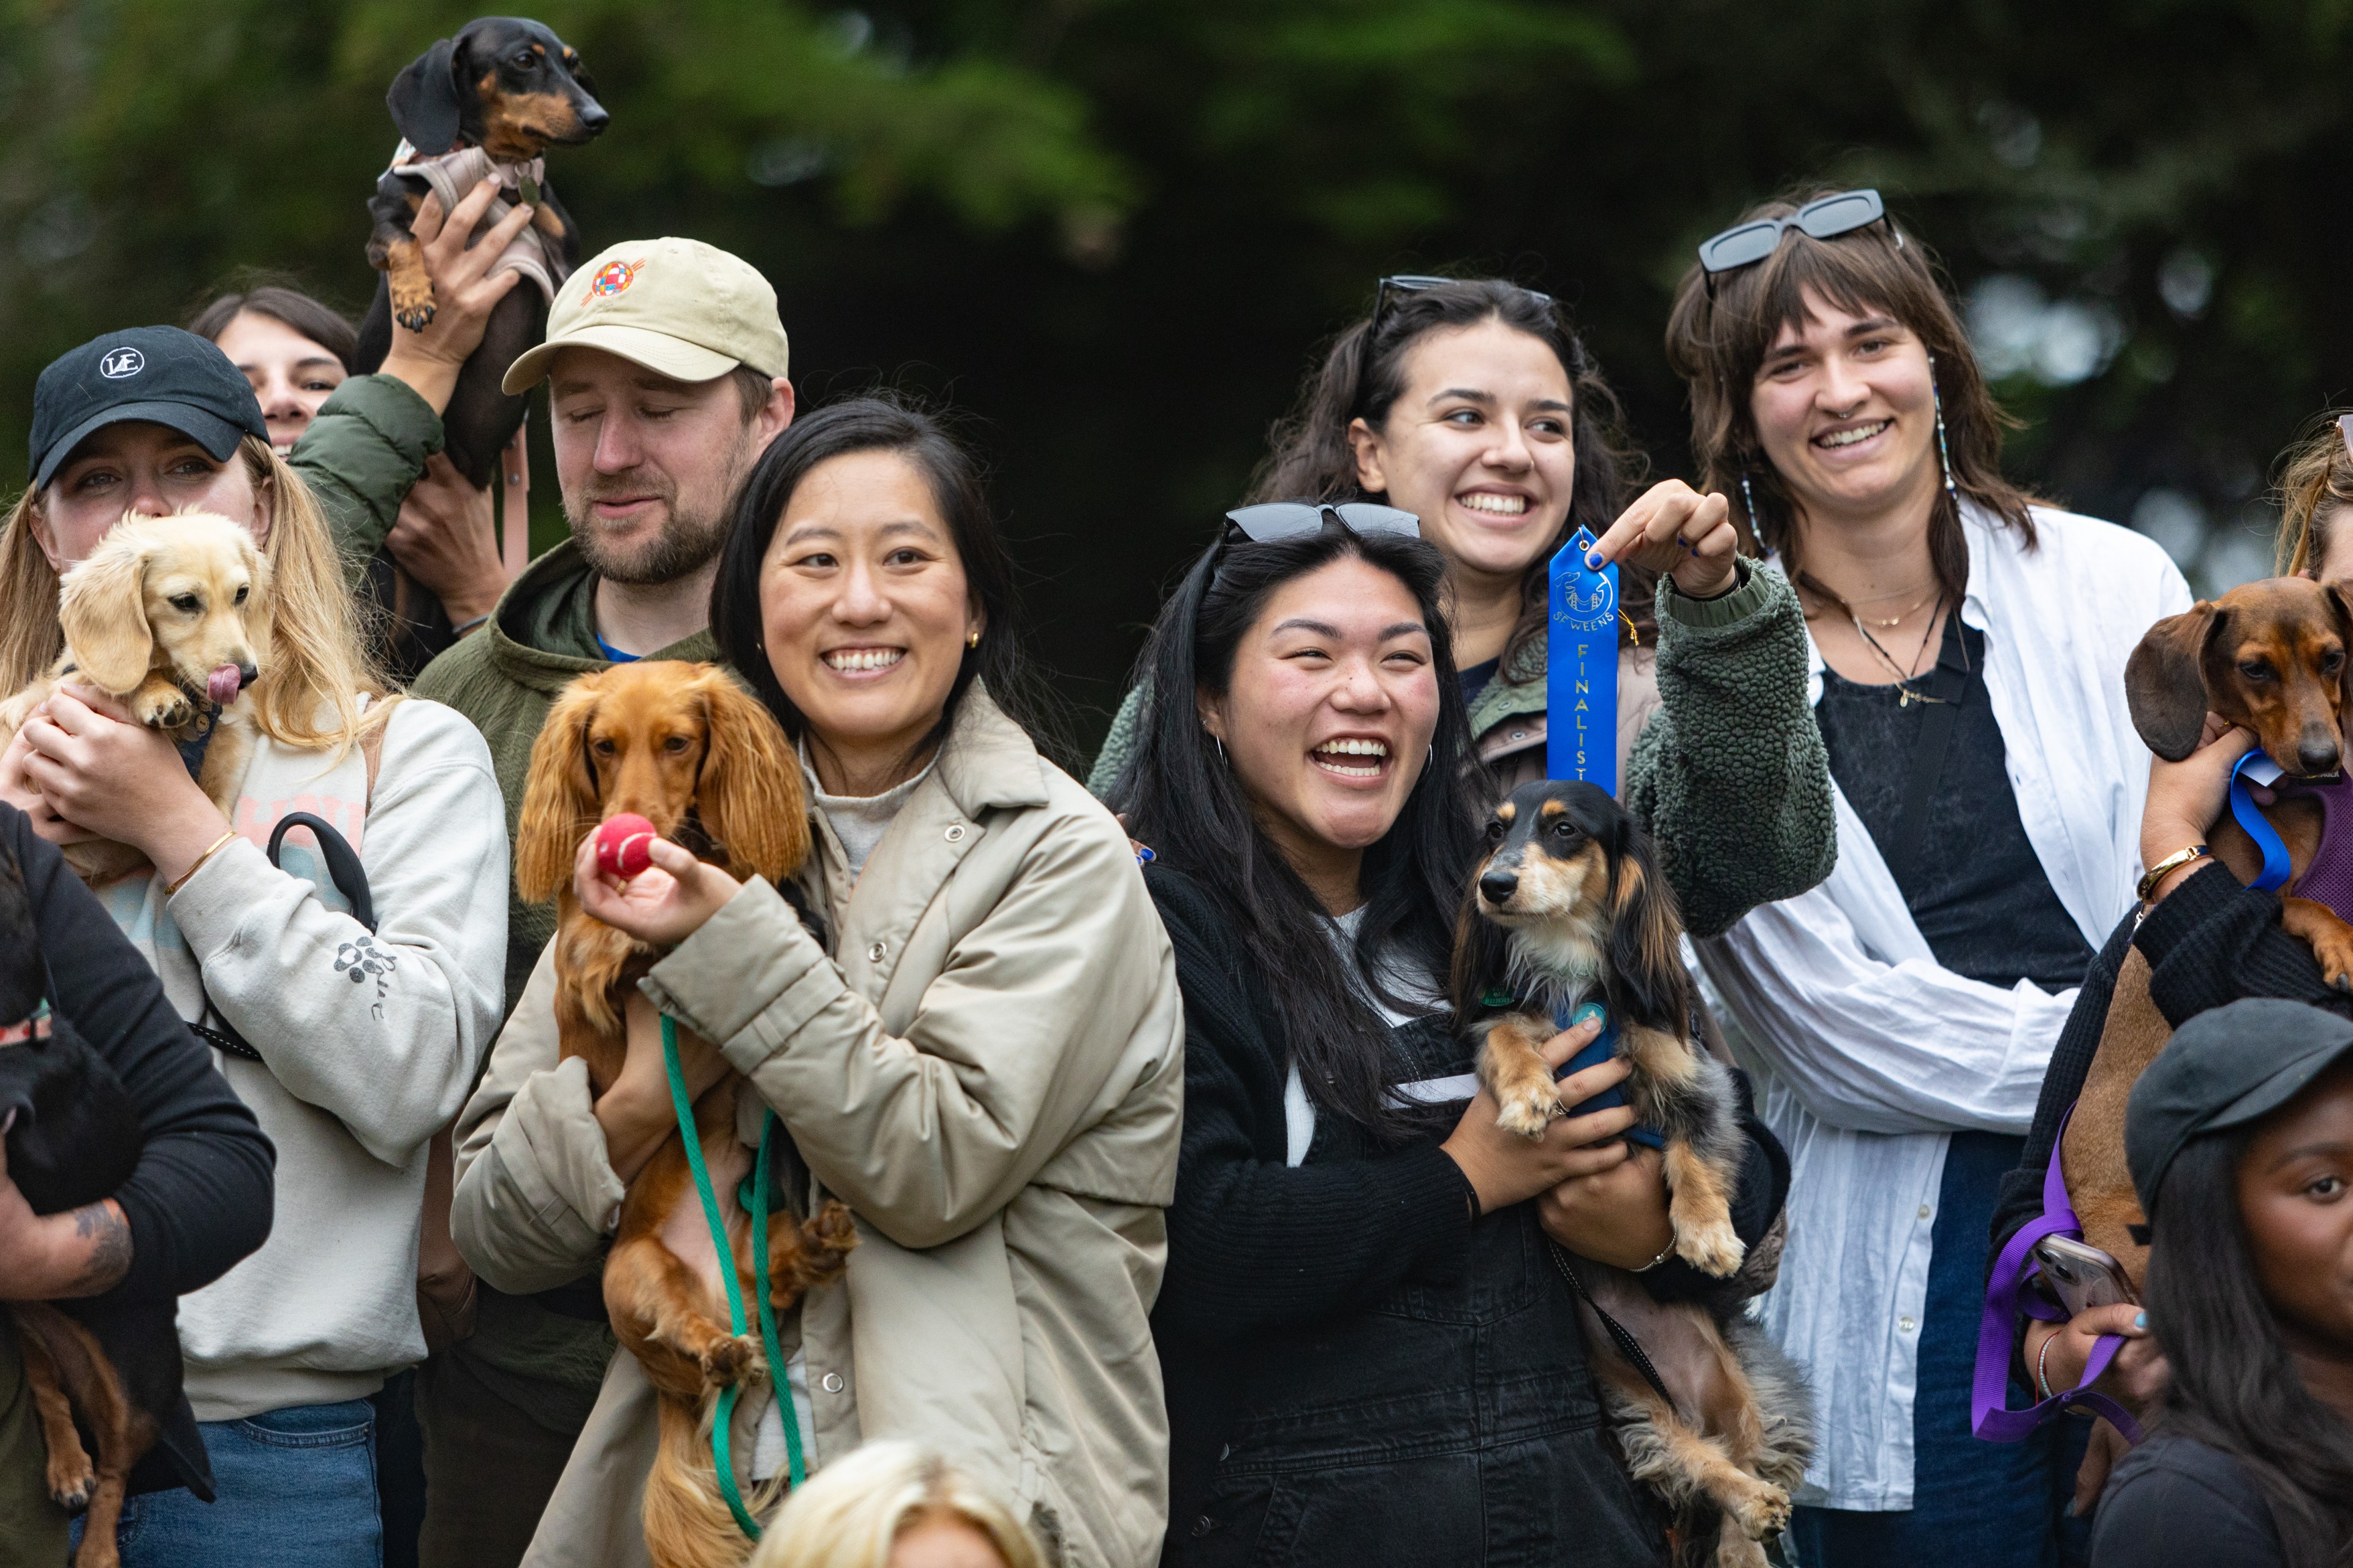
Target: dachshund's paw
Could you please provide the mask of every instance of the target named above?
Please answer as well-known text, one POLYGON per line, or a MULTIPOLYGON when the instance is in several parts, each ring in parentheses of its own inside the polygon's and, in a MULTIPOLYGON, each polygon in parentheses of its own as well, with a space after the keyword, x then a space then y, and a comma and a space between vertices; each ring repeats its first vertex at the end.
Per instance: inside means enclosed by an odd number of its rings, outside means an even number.
POLYGON ((193 721, 196 714, 192 700, 177 688, 157 680, 134 695, 130 705, 134 719, 147 727, 154 729, 175 729, 193 721))
POLYGON ((1686 1230, 1677 1230, 1675 1254, 1704 1273, 1720 1278, 1729 1277, 1737 1270, 1746 1249, 1727 1218, 1686 1230))
POLYGON ((396 273, 389 276, 387 286, 394 316, 402 327, 413 331, 423 331, 437 313, 434 294, 429 279, 422 277, 405 279, 396 273))
POLYGON ((436 313, 436 306, 429 300, 422 304, 396 311, 396 318, 401 326, 411 331, 421 332, 429 326, 436 313))
POLYGON ((828 1200, 803 1227, 803 1236, 810 1252, 810 1263, 814 1270, 821 1270, 820 1278, 830 1278, 842 1268, 848 1254, 859 1244, 853 1214, 839 1200, 828 1200))
POLYGON ((1762 1481, 1755 1481, 1746 1495, 1733 1500, 1729 1516, 1752 1542, 1765 1540, 1784 1531, 1790 1519, 1791 1503, 1788 1493, 1779 1488, 1762 1481))
POLYGON ((743 1383, 761 1365, 762 1347, 758 1338, 747 1334, 715 1340, 703 1352, 700 1360, 706 1384, 712 1387, 726 1387, 743 1383))
POLYGON ((1563 1113, 1556 1094, 1547 1087, 1532 1086, 1502 1097, 1498 1126, 1533 1141, 1542 1138, 1551 1120, 1563 1113))
POLYGON ((49 1494, 58 1506, 69 1512, 79 1512, 87 1508, 94 1493, 96 1483, 94 1470, 86 1454, 76 1453, 64 1457, 62 1463, 58 1456, 52 1456, 47 1465, 47 1484, 49 1494))

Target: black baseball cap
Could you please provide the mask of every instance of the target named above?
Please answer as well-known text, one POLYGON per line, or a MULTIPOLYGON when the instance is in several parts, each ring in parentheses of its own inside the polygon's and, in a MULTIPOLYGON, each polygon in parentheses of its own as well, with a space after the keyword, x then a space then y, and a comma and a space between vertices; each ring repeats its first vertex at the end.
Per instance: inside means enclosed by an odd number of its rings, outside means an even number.
POLYGON ((215 342, 180 329, 156 325, 109 332, 56 359, 37 377, 29 447, 31 485, 37 490, 47 486, 58 468, 90 433, 118 421, 147 421, 164 425, 195 438, 214 459, 227 461, 246 434, 268 439, 267 425, 251 385, 215 342))
POLYGON ((2192 1137, 2252 1122, 2287 1103, 2316 1077, 2353 1049, 2353 1021, 2306 1005, 2275 998, 2245 998, 2194 1016, 2179 1029, 2137 1082, 2130 1095, 2125 1133, 2126 1160, 2144 1214, 2153 1214, 2154 1197, 2171 1162, 2192 1137))

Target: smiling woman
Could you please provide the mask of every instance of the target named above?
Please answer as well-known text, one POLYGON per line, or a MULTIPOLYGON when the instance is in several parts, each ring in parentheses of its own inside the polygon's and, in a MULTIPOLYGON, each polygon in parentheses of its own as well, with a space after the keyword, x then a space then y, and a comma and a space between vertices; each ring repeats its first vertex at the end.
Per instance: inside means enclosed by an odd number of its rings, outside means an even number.
POLYGON ((1819 237, 1791 202, 1767 203, 1705 246, 1678 290, 1667 347, 1692 395, 1694 442, 1710 486, 1739 496, 1741 518, 1797 586, 1808 617, 1815 719, 1840 797, 1838 865, 1822 888, 1761 908, 1699 949, 1704 968, 1763 1063, 1766 1118, 1797 1154, 1788 1251, 1763 1319, 1812 1378, 1830 1435, 1807 1479, 1826 1506, 1799 1508, 1791 1530, 1804 1561, 1825 1567, 1938 1559, 2021 1568, 2051 1561, 2073 1492, 2083 1427, 2061 1423, 2014 1447, 1972 1436, 1969 1390, 1989 1225, 2093 953, 2134 904, 2148 763, 2124 701, 2123 664, 2151 621, 2188 606, 2188 585, 2152 541, 2031 501, 2000 473, 2000 416, 1926 256, 1870 193, 1835 193, 1822 203, 1862 219, 1819 237))

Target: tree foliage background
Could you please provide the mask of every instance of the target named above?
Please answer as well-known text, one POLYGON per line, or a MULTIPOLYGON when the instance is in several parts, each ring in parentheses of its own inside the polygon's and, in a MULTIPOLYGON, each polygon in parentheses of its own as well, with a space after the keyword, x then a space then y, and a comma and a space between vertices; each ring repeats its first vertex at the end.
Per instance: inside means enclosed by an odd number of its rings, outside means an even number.
MULTIPOLYGON (((1505 273, 1570 303, 1660 473, 1687 471, 1683 401, 1659 347, 1669 296, 1695 244, 1752 201, 1799 183, 1874 184, 1940 254, 2009 406, 2027 421, 2009 449, 2012 472, 2074 507, 2147 529, 2209 589, 2266 572, 2274 456, 2352 383, 2344 310, 2353 0, 549 0, 535 12, 583 53, 615 122, 596 145, 552 154, 550 174, 595 247, 634 235, 688 233, 742 253, 776 283, 805 401, 884 383, 939 397, 967 414, 1026 567, 1039 646, 1082 704, 1111 702, 1166 581, 1237 495, 1321 340, 1365 308, 1382 272, 1467 269, 1505 273)), ((394 73, 472 12, 419 0, 0 0, 0 442, 21 450, 33 375, 50 357, 105 328, 179 318, 237 267, 279 268, 356 311, 370 292, 363 204, 396 139, 381 98, 394 73)), ((561 532, 542 428, 536 542, 561 532)))

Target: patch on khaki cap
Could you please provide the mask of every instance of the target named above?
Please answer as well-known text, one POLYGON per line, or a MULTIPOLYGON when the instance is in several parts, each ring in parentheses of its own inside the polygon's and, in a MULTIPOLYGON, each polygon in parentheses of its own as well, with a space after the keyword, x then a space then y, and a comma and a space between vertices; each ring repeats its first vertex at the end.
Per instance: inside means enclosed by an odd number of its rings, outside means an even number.
POLYGON ((638 274, 648 263, 643 258, 634 261, 614 260, 607 264, 590 279, 587 291, 580 301, 584 307, 593 303, 597 297, 609 297, 618 295, 629 287, 638 274))
POLYGON ((779 318, 775 290, 759 271, 739 258, 697 240, 670 237, 621 242, 598 252, 566 279, 549 312, 544 341, 514 360, 501 381, 508 394, 521 394, 547 376, 556 357, 569 347, 607 353, 674 381, 707 383, 743 365, 772 378, 788 375, 788 342, 779 318))

